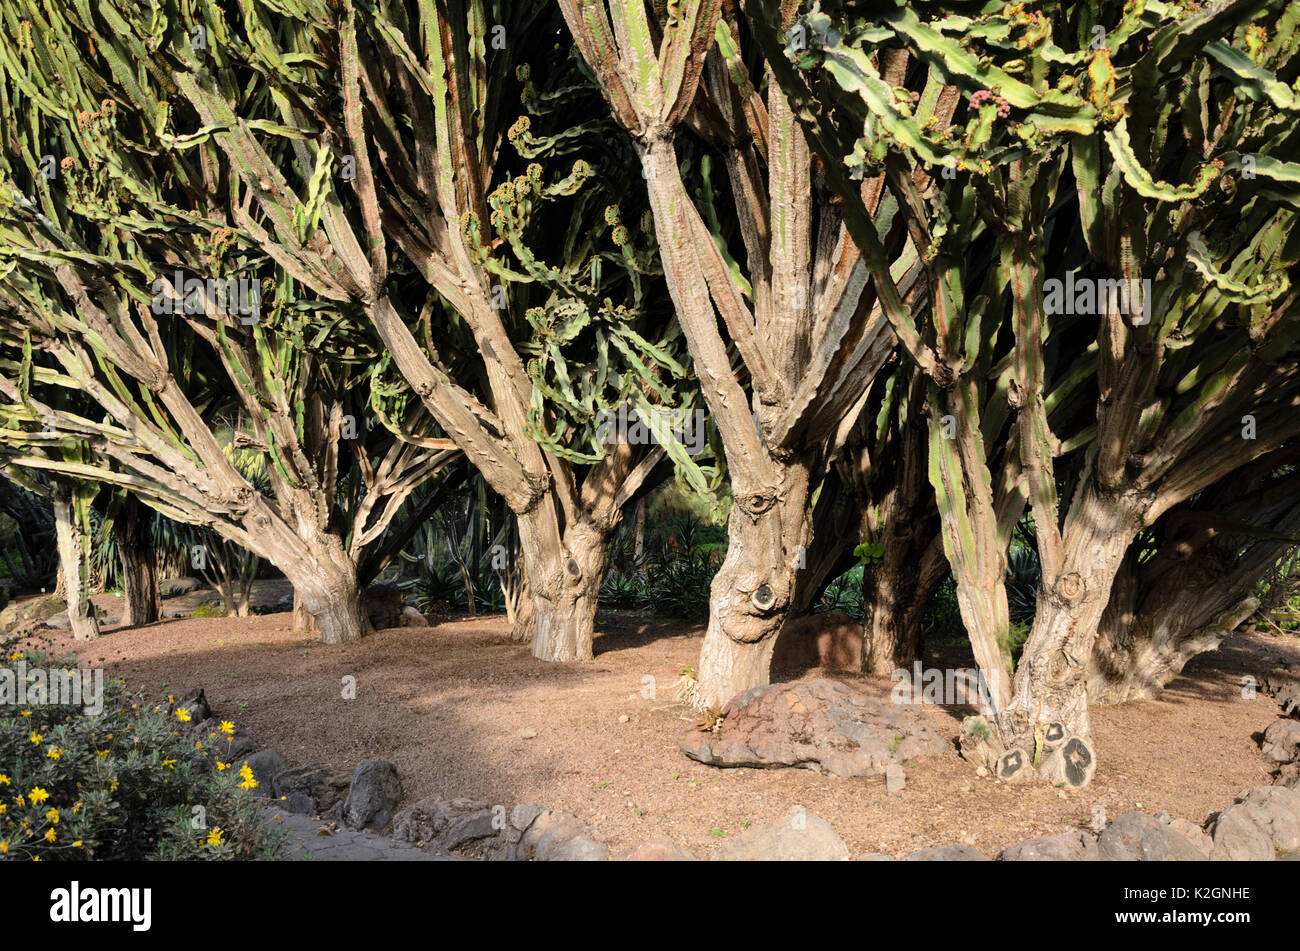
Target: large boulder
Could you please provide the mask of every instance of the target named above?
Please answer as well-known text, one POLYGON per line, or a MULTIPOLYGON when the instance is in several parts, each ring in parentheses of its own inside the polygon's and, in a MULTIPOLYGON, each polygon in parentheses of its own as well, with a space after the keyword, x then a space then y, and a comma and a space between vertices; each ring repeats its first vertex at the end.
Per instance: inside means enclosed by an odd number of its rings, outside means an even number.
POLYGON ((1241 805, 1233 805, 1221 813, 1215 821, 1211 831, 1213 846, 1210 858, 1214 861, 1272 861, 1275 857, 1275 850, 1269 835, 1257 824, 1251 811, 1241 805))
POLYGON ((1275 721, 1265 731, 1261 746, 1263 752, 1273 763, 1288 763, 1300 759, 1300 721, 1284 718, 1275 721))
POLYGON ((826 821, 814 815, 807 814, 788 818, 768 826, 751 828, 732 841, 726 843, 711 856, 711 861, 849 861, 849 850, 844 841, 826 821))
POLYGON ((401 785, 396 768, 390 761, 374 760, 360 765, 355 771, 346 797, 341 804, 340 817, 345 825, 353 829, 382 829, 390 822, 393 810, 401 798, 401 785))
POLYGON ((51 596, 43 596, 24 601, 11 603, 0 613, 0 635, 20 635, 30 633, 45 626, 48 620, 66 611, 67 606, 64 600, 51 596))
POLYGON ((917 707, 880 700, 854 685, 821 679, 807 682, 761 686, 740 693, 725 706, 721 722, 714 730, 696 729, 686 734, 679 746, 686 755, 707 765, 760 767, 799 766, 845 777, 880 775, 888 765, 921 756, 942 754, 952 748, 951 741, 923 720, 917 707))
POLYGON ((1262 786, 1250 789, 1236 808, 1242 809, 1269 838, 1275 850, 1285 852, 1300 851, 1300 794, 1283 786, 1262 786))
POLYGON ((160 595, 163 599, 189 594, 203 586, 201 580, 191 577, 180 577, 161 581, 158 586, 160 595))
POLYGON ((349 784, 345 778, 333 778, 324 765, 315 764, 284 769, 273 778, 273 794, 282 799, 286 811, 303 814, 318 814, 327 811, 346 794, 349 784))
POLYGON ((1072 831, 1055 835, 1045 836, 1017 843, 1004 849, 1000 857, 1004 861, 1099 861, 1099 852, 1096 840, 1084 831, 1072 831))
POLYGON ((447 853, 468 843, 491 838, 503 829, 505 823, 497 823, 494 811, 487 803, 465 798, 442 800, 430 797, 397 814, 393 820, 393 833, 394 837, 438 853, 447 853))
POLYGON ((864 631, 862 626, 846 614, 839 612, 827 612, 796 618, 786 623, 778 634, 771 665, 774 670, 800 672, 815 667, 824 667, 857 670, 861 668, 864 631))
POLYGON ((604 861, 609 859, 609 850, 607 845, 592 838, 580 820, 568 813, 543 808, 527 822, 516 849, 516 856, 519 860, 546 861, 604 861))
POLYGON ((1128 813, 1119 816, 1100 833, 1097 843, 1099 858, 1104 861, 1201 861, 1204 857, 1194 845, 1167 824, 1152 816, 1139 813, 1128 813))

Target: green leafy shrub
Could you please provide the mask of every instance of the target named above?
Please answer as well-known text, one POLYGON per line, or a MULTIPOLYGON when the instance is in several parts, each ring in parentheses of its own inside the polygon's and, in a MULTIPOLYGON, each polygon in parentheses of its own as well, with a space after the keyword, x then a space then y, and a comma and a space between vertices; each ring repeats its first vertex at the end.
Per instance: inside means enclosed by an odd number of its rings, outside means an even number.
POLYGON ((863 564, 858 564, 833 580, 827 585, 820 598, 818 611, 838 611, 849 615, 860 622, 865 619, 865 601, 863 591, 863 564))
MULTIPOLYGON (((89 717, 79 706, 46 704, 0 706, 0 858, 12 860, 218 860, 264 858, 274 845, 260 821, 252 774, 246 765, 221 761, 222 730, 199 736, 184 721, 189 712, 126 691, 122 681, 105 681, 102 713, 89 717)), ((28 668, 75 668, 70 660, 51 665, 38 651, 10 655, 10 661, 26 660, 28 668)), ((233 732, 233 724, 223 723, 225 733, 233 732)))
POLYGON ((646 598, 648 593, 645 587, 632 575, 612 571, 607 574, 599 593, 599 604, 605 607, 624 609, 634 608, 646 598))

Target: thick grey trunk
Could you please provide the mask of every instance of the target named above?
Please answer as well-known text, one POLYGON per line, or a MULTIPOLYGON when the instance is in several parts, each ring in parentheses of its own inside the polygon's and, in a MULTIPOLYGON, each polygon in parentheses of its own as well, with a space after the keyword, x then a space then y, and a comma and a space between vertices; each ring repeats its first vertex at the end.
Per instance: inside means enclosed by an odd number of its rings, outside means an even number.
POLYGON ((728 520, 728 554, 712 581, 709 624, 702 649, 698 674, 699 706, 719 709, 738 692, 769 683, 771 659, 777 636, 793 604, 801 547, 805 554, 810 543, 809 470, 803 465, 786 467, 779 491, 747 491, 742 480, 733 474, 735 497, 728 520))
POLYGON ((909 670, 920 655, 921 626, 925 608, 943 581, 945 563, 938 548, 925 543, 920 531, 911 525, 900 522, 893 542, 886 544, 884 555, 879 562, 866 566, 863 577, 863 589, 865 604, 863 671, 879 676, 889 676, 899 669, 909 670))
POLYGON ((1087 682, 1088 667, 1102 617, 1110 599, 1112 586, 1126 552, 1141 526, 1138 499, 1099 494, 1090 482, 1084 485, 1062 535, 1060 568, 1052 577, 1044 576, 1040 584, 1034 621, 1014 678, 1014 697, 998 714, 998 725, 1007 746, 1030 750, 1034 747, 1036 728, 1059 722, 1071 735, 1090 741, 1087 682))
POLYGON ((604 578, 608 553, 608 536, 590 522, 579 522, 565 530, 559 551, 542 550, 528 516, 520 519, 521 546, 525 548, 525 567, 528 573, 531 608, 527 622, 531 627, 532 654, 538 659, 548 661, 585 661, 593 658, 594 626, 599 590, 604 578))
POLYGON ((90 639, 99 636, 98 624, 90 599, 90 571, 86 540, 75 510, 72 491, 57 484, 52 488, 51 499, 55 522, 56 539, 68 616, 73 637, 77 639, 90 639))
POLYGON ((1236 545, 1189 546, 1167 539, 1147 562, 1139 564, 1135 550, 1127 555, 1117 575, 1088 665, 1088 703, 1114 703, 1157 696, 1193 656, 1213 649, 1260 606, 1255 594, 1258 578, 1286 551, 1283 545, 1260 543, 1241 556, 1236 545))
POLYGON ((137 626, 157 622, 162 616, 161 596, 158 585, 158 572, 156 548, 150 525, 150 511, 133 498, 127 498, 118 517, 117 538, 123 574, 123 612, 122 623, 127 626, 137 626))
POLYGON ((295 592, 295 629, 316 631, 323 643, 334 644, 358 640, 371 630, 362 602, 355 566, 336 537, 328 535, 316 540, 311 557, 287 562, 282 567, 295 592))

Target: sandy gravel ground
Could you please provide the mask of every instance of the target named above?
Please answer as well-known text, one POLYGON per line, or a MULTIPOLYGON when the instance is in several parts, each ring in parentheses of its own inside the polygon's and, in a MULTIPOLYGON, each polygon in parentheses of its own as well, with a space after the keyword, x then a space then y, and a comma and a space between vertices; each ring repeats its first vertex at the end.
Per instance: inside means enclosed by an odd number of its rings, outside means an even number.
MULTIPOLYGON (((1268 782, 1269 771, 1254 739, 1278 714, 1270 698, 1243 699, 1240 678, 1300 659, 1296 638, 1234 636, 1220 650, 1196 659, 1159 699, 1095 709, 1093 716, 1100 763, 1092 788, 1077 794, 1040 786, 1005 786, 977 774, 954 753, 911 761, 903 794, 888 798, 883 779, 838 779, 803 770, 714 769, 687 760, 676 743, 697 718, 671 698, 680 669, 696 665, 703 629, 624 614, 601 614, 594 663, 547 665, 533 659, 526 647, 509 642, 503 618, 453 619, 435 627, 383 631, 356 644, 328 647, 292 632, 288 613, 255 617, 172 620, 133 630, 109 629, 97 642, 74 644, 66 635, 46 633, 40 645, 59 655, 75 649, 83 664, 102 666, 155 696, 203 685, 213 709, 296 763, 322 762, 344 772, 373 757, 393 761, 402 777, 406 804, 427 796, 470 797, 505 806, 535 801, 576 814, 608 841, 614 854, 654 835, 667 835, 702 858, 750 825, 774 822, 798 806, 831 822, 856 856, 873 851, 899 856, 924 847, 967 842, 992 855, 1015 841, 1087 825, 1100 805, 1111 818, 1126 811, 1166 812, 1200 823, 1248 786, 1268 782), (342 699, 344 677, 356 677, 356 700, 342 699)), ((937 707, 926 712, 956 736, 961 712, 937 707)), ((165 603, 174 609, 212 595, 202 592, 165 603)))

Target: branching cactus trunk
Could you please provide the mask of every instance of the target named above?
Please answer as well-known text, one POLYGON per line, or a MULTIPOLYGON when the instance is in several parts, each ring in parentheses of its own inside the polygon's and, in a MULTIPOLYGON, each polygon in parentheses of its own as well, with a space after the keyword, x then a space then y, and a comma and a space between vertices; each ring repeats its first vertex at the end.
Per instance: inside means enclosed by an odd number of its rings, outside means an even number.
POLYGON ((1035 618, 1015 676, 1015 694, 1010 703, 1000 708, 998 722, 1005 743, 1028 750, 1035 747, 1035 730, 1042 724, 1059 723, 1072 735, 1091 743, 1087 689, 1088 667, 1101 620, 1109 601, 1113 583, 1127 550, 1141 526, 1140 501, 1125 495, 1103 494, 1086 481, 1081 490, 1085 495, 1073 505, 1061 536, 1059 568, 1044 574, 1039 589, 1035 618))
POLYGON ((161 598, 158 583, 157 551, 151 528, 150 511, 133 497, 128 497, 124 502, 115 524, 123 578, 123 626, 136 626, 156 622, 162 617, 161 598))
POLYGON ((318 634, 324 644, 336 644, 358 640, 371 631, 362 599, 354 563, 347 556, 340 541, 327 535, 321 544, 317 545, 305 556, 285 560, 280 564, 295 591, 295 626, 318 634))
POLYGON ((998 518, 979 421, 974 384, 965 381, 940 396, 937 386, 931 388, 932 413, 930 449, 931 480, 937 495, 944 549, 956 583, 958 607, 969 636, 974 657, 985 676, 995 709, 1002 709, 1011 698, 1011 660, 1008 647, 1010 621, 1006 585, 1006 520, 998 518))
POLYGON ((898 520, 892 540, 887 542, 880 560, 865 566, 863 580, 865 605, 863 671, 886 678, 900 668, 909 670, 920 655, 922 622, 925 609, 936 593, 946 573, 946 564, 936 540, 923 534, 915 523, 898 520))
POLYGON ((701 653, 698 677, 702 705, 718 709, 738 693, 769 682, 770 664, 778 633, 784 623, 794 596, 801 551, 810 544, 809 473, 806 467, 790 467, 779 490, 748 490, 733 468, 732 476, 736 494, 728 521, 728 552, 712 582, 709 623, 701 653))
POLYGON ((91 578, 89 525, 87 517, 90 501, 86 491, 57 482, 51 489, 51 499, 54 515, 57 545, 64 585, 67 610, 73 636, 77 639, 92 639, 99 635, 98 623, 90 599, 91 578))
POLYGON ((566 529, 559 545, 544 544, 548 533, 535 523, 544 516, 527 512, 519 520, 525 567, 528 574, 531 610, 529 614, 533 656, 545 661, 585 661, 593 658, 593 640, 597 602, 607 563, 609 540, 608 535, 591 522, 580 522, 566 529))

